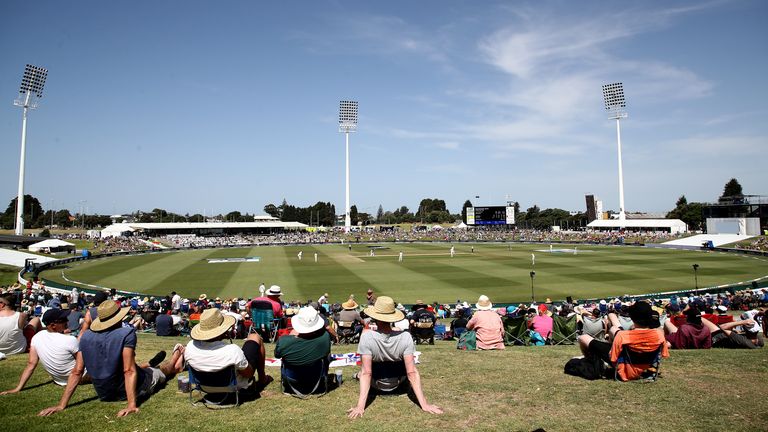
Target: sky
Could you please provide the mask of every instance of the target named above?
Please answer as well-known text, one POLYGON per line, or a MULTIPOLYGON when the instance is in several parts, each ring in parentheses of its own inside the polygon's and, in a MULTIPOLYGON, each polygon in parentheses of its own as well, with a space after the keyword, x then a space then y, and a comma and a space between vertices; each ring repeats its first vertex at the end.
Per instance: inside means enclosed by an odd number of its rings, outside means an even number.
POLYGON ((161 208, 178 213, 224 214, 234 210, 262 215, 265 204, 287 202, 301 207, 328 200, 343 214, 345 178, 344 135, 338 132, 338 104, 343 98, 359 101, 359 129, 350 135, 351 201, 362 213, 407 206, 414 212, 422 198, 442 198, 456 214, 467 199, 476 205, 502 205, 508 200, 528 206, 585 211, 584 194, 596 194, 608 209, 619 210, 616 124, 604 112, 601 85, 623 81, 629 117, 621 125, 626 211, 664 212, 672 209, 681 194, 690 201, 715 202, 729 178, 737 178, 746 194, 768 195, 765 155, 768 147, 768 2, 755 0, 607 2, 587 1, 296 1, 266 2, 238 1, 0 1, 0 201, 3 209, 17 194, 22 110, 14 105, 25 63, 49 69, 43 97, 28 118, 25 192, 39 198, 44 208, 111 214, 161 208))

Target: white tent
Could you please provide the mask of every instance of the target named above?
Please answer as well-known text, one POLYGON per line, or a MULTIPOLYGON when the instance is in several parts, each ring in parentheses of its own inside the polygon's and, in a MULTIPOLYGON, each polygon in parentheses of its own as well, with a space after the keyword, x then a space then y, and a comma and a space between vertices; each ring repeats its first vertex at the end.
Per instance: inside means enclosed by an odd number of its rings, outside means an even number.
POLYGON ((74 252, 75 248, 75 245, 61 240, 55 239, 49 239, 33 244, 28 247, 28 250, 34 252, 48 252, 48 253, 64 251, 70 251, 74 252))
POLYGON ((463 221, 462 222, 455 226, 454 228, 459 229, 467 229, 468 227, 463 221))

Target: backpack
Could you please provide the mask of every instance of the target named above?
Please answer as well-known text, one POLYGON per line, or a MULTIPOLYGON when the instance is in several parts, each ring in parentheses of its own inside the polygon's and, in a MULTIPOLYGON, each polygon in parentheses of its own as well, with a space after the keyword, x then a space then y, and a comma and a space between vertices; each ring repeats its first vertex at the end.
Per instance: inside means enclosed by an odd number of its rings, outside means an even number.
POLYGON ((606 368, 604 362, 596 355, 590 354, 582 358, 571 358, 565 365, 563 373, 584 378, 588 380, 596 380, 601 378, 606 375, 606 368))
POLYGON ((463 332, 459 338, 457 345, 457 349, 462 350, 476 350, 476 332, 473 330, 469 330, 464 332, 463 332))

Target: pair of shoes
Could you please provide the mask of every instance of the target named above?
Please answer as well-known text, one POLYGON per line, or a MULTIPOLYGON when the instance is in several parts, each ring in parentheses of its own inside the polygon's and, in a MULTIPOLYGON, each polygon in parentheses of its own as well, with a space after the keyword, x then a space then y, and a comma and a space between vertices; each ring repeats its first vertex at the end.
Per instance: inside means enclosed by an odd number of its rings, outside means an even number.
POLYGON ((166 351, 159 351, 153 358, 149 360, 149 366, 155 368, 164 360, 167 354, 166 351))
POLYGON ((358 374, 357 372, 353 374, 352 378, 355 380, 359 380, 359 372, 358 374))

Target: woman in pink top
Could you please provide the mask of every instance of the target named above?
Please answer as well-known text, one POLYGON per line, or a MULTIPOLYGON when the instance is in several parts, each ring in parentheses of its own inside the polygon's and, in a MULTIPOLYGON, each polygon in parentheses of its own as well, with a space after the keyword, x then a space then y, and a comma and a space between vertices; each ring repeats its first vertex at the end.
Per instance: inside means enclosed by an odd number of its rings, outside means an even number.
POLYGON ((545 304, 540 304, 538 308, 538 315, 529 321, 529 328, 539 333, 544 339, 548 339, 551 337, 553 329, 553 318, 547 314, 548 309, 545 304))
POLYGON ((493 306, 488 297, 482 294, 476 304, 477 310, 467 324, 467 330, 476 330, 476 342, 477 348, 481 350, 500 349, 506 349, 503 342, 504 330, 503 323, 500 317, 496 311, 492 310, 493 306))

